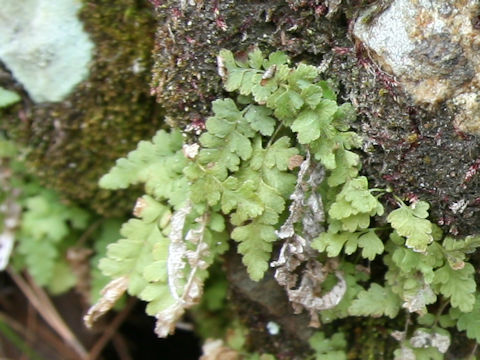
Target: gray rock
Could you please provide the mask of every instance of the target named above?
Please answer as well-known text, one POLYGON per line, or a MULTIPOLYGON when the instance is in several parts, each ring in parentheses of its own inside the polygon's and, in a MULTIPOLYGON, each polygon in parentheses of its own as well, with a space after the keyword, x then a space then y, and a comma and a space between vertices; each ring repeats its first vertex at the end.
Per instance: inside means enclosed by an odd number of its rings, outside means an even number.
POLYGON ((480 45, 480 32, 474 25, 479 8, 478 0, 461 1, 457 0, 393 0, 388 8, 372 18, 373 7, 364 11, 355 22, 353 33, 356 38, 361 41, 372 58, 382 66, 384 70, 394 75, 417 104, 424 104, 434 106, 447 101, 447 105, 456 107, 455 125, 459 130, 471 133, 480 133, 480 98, 479 94, 480 68, 480 58, 478 50, 480 45))
POLYGON ((76 15, 81 5, 81 1, 73 0, 2 0, 2 5, 0 11, 0 60, 7 66, 14 76, 24 87, 35 102, 53 102, 60 101, 66 97, 77 84, 87 77, 89 64, 94 46, 82 28, 82 24, 76 15))

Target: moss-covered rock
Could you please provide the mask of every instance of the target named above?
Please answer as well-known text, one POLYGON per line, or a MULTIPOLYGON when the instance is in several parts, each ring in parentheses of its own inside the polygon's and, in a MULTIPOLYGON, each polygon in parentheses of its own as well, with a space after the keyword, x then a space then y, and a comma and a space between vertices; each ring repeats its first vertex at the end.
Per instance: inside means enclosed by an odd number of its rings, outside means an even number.
POLYGON ((309 7, 301 9, 290 7, 288 3, 281 1, 239 1, 228 0, 205 2, 197 6, 187 6, 182 9, 180 1, 166 1, 156 7, 159 24, 154 53, 155 64, 153 69, 152 92, 156 94, 157 100, 164 107, 172 125, 191 124, 199 127, 210 113, 210 102, 221 95, 222 90, 217 70, 216 58, 220 50, 224 48, 237 52, 244 52, 253 46, 257 46, 267 53, 278 50, 286 51, 295 59, 314 59, 320 63, 322 54, 337 45, 337 39, 341 42, 345 40, 346 28, 332 25, 321 12, 309 7))
POLYGON ((454 105, 442 104, 431 110, 415 103, 396 80, 370 58, 361 41, 355 40, 351 32, 358 16, 369 6, 372 19, 382 13, 389 3, 366 1, 327 1, 290 0, 286 1, 235 1, 205 2, 196 6, 187 5, 182 10, 180 1, 163 2, 157 5, 159 24, 154 53, 155 63, 153 74, 152 90, 163 105, 173 125, 193 123, 193 128, 201 127, 209 112, 209 101, 223 95, 216 66, 216 56, 222 47, 241 53, 256 45, 265 51, 284 50, 296 61, 306 61, 321 68, 325 78, 334 79, 340 93, 340 98, 353 103, 359 115, 355 128, 365 137, 364 158, 364 172, 375 186, 392 188, 394 193, 405 198, 417 197, 430 202, 434 220, 453 234, 468 234, 480 232, 477 225, 480 218, 480 201, 475 189, 479 186, 480 164, 477 138, 463 133, 456 128, 453 120, 458 112, 454 105))
POLYGON ((22 104, 12 108, 4 115, 1 127, 14 139, 29 146, 28 162, 34 173, 40 177, 46 185, 57 190, 67 198, 86 205, 103 214, 115 215, 132 207, 133 197, 117 192, 113 195, 109 192, 98 188, 98 180, 113 164, 115 160, 134 148, 137 142, 151 136, 161 125, 161 113, 149 93, 151 53, 156 22, 153 18, 151 8, 142 2, 133 0, 99 1, 85 1, 79 15, 90 37, 95 44, 95 52, 88 79, 79 85, 70 96, 61 102, 34 105, 26 95, 22 104))

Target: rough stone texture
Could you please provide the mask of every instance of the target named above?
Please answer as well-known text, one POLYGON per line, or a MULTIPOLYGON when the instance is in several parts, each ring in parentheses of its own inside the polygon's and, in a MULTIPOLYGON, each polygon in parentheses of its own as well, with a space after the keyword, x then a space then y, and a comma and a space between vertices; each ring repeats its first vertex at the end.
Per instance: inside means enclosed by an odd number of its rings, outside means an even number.
POLYGON ((199 127, 210 113, 210 102, 223 93, 217 70, 216 56, 223 47, 236 52, 245 52, 250 47, 256 45, 267 53, 280 49, 288 52, 291 56, 300 55, 303 60, 307 56, 314 56, 318 62, 323 53, 337 42, 345 40, 346 28, 333 26, 324 16, 322 1, 316 1, 306 4, 306 12, 292 10, 284 1, 238 1, 230 0, 197 2, 197 7, 186 4, 183 9, 179 1, 160 2, 152 0, 153 4, 158 2, 157 13, 160 25, 157 31, 154 53, 155 64, 153 70, 152 92, 156 95, 157 101, 166 109, 167 119, 172 124, 191 124, 199 127))
POLYGON ((10 0, 3 0, 0 15, 0 59, 10 69, 17 80, 22 83, 27 92, 35 102, 60 101, 79 83, 87 77, 89 64, 92 58, 93 45, 76 15, 82 4, 76 0, 26 0, 22 1, 10 0))
POLYGON ((398 78, 402 85, 417 103, 435 105, 449 99, 456 107, 455 125, 462 131, 480 134, 479 96, 480 60, 478 53, 480 46, 480 38, 476 23, 479 9, 478 1, 452 0, 394 0, 388 9, 369 21, 371 9, 364 11, 355 22, 353 33, 363 44, 374 58, 388 71, 398 78))
MULTIPOLYGON (((350 98, 365 117, 361 117, 362 125, 357 128, 366 135, 365 149, 368 156, 365 162, 365 170, 379 186, 390 186, 396 194, 407 198, 419 198, 430 202, 433 219, 446 230, 455 235, 479 233, 480 205, 478 172, 480 168, 478 141, 476 136, 464 132, 476 132, 479 121, 477 109, 479 58, 475 50, 480 39, 478 27, 478 1, 415 1, 399 0, 393 2, 390 8, 375 15, 367 21, 367 13, 375 8, 365 10, 355 23, 357 58, 361 67, 353 70, 344 83, 350 98), (389 18, 392 23, 387 25, 389 18)), ((335 66, 339 68, 345 64, 335 66)))
POLYGON ((229 263, 227 277, 231 285, 231 301, 249 328, 249 342, 254 350, 275 353, 279 360, 300 360, 306 357, 305 350, 309 351, 304 345, 314 333, 314 329, 308 327, 309 317, 306 313, 295 315, 283 288, 279 286, 273 275, 273 271, 269 271, 261 281, 257 282, 252 281, 247 274, 239 256, 231 252, 228 256, 229 263), (279 334, 271 334, 268 329, 268 324, 274 322, 279 325, 279 334))
MULTIPOLYGON (((149 138, 161 127, 162 115, 149 93, 151 53, 156 22, 152 15, 152 9, 145 3, 134 0, 118 0, 114 2, 108 0, 94 1, 85 0, 79 14, 86 32, 95 44, 95 51, 88 79, 77 86, 74 92, 61 102, 36 104, 32 103, 28 96, 24 96, 22 103, 3 111, 0 128, 6 130, 8 136, 30 147, 27 159, 30 168, 48 186, 57 190, 66 198, 94 209, 104 215, 123 215, 132 209, 137 193, 133 190, 112 192, 99 189, 98 179, 109 170, 116 160, 135 148, 140 140, 149 138)), ((20 87, 13 84, 4 73, 0 73, 0 85, 19 91, 20 87)))

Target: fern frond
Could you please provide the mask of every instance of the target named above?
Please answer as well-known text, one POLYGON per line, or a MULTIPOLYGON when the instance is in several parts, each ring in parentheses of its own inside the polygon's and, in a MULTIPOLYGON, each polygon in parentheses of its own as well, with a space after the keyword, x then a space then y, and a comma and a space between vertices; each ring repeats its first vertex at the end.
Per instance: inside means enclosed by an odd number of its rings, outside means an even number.
POLYGON ((175 207, 180 207, 186 200, 189 194, 185 191, 188 187, 187 180, 181 176, 183 169, 188 163, 182 152, 183 139, 181 133, 175 130, 170 133, 161 130, 153 137, 152 141, 141 141, 138 145, 137 149, 129 153, 126 158, 119 159, 109 173, 103 176, 100 180, 100 186, 107 189, 124 189, 131 185, 142 183, 145 184, 145 189, 147 193, 159 200, 168 200, 171 205, 175 207))

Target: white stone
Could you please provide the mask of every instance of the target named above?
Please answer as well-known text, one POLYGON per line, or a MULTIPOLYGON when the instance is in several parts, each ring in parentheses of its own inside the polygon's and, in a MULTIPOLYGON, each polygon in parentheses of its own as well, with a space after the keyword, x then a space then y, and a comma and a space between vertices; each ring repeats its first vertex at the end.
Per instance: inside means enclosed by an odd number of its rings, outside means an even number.
POLYGON ((368 55, 382 66, 384 70, 391 73, 416 103, 434 106, 446 102, 456 106, 455 126, 461 131, 480 134, 480 58, 477 53, 480 46, 480 38, 472 23, 478 14, 479 6, 478 0, 461 1, 457 0, 393 0, 388 8, 376 15, 374 7, 365 10, 355 22, 353 33, 366 49, 368 55))
POLYGON ((82 3, 78 0, 2 0, 0 10, 0 59, 12 73, 16 80, 20 82, 35 102, 57 102, 65 98, 75 86, 87 77, 94 47, 77 15, 82 3))

